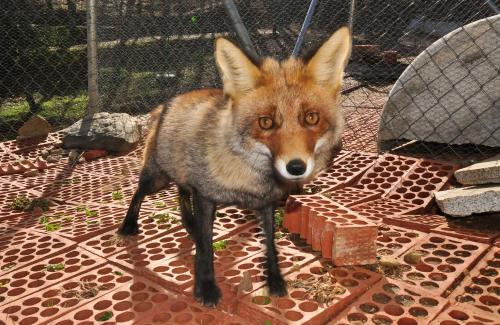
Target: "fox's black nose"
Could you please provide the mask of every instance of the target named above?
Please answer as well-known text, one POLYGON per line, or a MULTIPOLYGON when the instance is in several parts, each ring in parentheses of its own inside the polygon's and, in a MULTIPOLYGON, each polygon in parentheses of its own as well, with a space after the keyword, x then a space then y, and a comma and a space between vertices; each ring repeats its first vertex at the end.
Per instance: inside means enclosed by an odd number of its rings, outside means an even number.
POLYGON ((294 159, 290 161, 289 161, 286 167, 287 171, 292 175, 297 176, 303 175, 306 170, 306 165, 302 160, 298 159, 294 159))

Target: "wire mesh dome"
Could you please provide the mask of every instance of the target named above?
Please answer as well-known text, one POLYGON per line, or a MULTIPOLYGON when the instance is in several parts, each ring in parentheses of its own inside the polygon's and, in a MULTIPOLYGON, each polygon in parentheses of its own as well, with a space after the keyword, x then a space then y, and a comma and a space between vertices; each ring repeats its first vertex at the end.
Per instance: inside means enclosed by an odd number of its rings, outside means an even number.
POLYGON ((447 145, 449 149, 458 151, 462 144, 481 152, 500 145, 500 15, 485 18, 456 29, 428 47, 411 63, 397 81, 391 91, 382 113, 379 134, 381 149, 389 149, 397 145, 410 144, 415 145, 418 141, 421 146, 430 148, 435 143, 447 145))

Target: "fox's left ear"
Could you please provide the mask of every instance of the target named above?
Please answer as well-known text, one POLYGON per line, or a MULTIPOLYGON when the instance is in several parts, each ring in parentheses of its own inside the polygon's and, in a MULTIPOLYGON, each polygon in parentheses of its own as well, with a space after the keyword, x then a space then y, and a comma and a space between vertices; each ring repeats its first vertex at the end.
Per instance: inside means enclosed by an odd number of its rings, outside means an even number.
POLYGON ((255 87, 259 81, 261 73, 258 67, 235 45, 229 41, 223 38, 218 38, 215 43, 215 56, 217 65, 223 79, 224 91, 225 94, 231 97, 245 92, 255 87))
POLYGON ((333 34, 316 52, 309 60, 306 67, 308 75, 314 79, 318 83, 332 88, 332 90, 339 91, 342 84, 343 74, 351 52, 352 42, 351 33, 348 27, 342 27, 333 34))

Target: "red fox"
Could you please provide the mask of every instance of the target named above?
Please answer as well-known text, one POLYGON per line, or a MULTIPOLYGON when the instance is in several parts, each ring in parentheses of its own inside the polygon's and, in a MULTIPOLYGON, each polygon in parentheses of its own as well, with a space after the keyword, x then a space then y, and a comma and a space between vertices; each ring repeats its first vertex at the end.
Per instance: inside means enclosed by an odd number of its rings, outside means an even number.
POLYGON ((145 197, 164 189, 172 180, 178 186, 180 206, 183 224, 194 239, 196 244, 194 297, 204 305, 215 306, 222 297, 214 276, 212 238, 216 204, 235 205, 251 210, 261 219, 266 236, 267 281, 270 295, 286 296, 286 286, 279 269, 274 242, 274 210, 277 204, 296 188, 307 182, 326 166, 335 147, 339 144, 344 122, 339 104, 343 75, 351 50, 351 33, 345 26, 337 31, 320 47, 308 57, 292 58, 279 62, 271 58, 252 59, 230 41, 220 38, 215 41, 215 60, 223 81, 223 89, 205 89, 182 94, 159 106, 154 112, 155 120, 148 138, 138 185, 125 218, 119 230, 120 235, 135 235, 139 232, 137 220, 141 204, 145 197))

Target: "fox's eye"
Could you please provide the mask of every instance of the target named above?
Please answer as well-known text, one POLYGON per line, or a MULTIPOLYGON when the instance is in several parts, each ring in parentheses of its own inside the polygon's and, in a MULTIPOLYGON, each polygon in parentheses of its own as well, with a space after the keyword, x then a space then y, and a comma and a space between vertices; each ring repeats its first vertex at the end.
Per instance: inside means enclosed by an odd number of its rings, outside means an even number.
POLYGON ((319 121, 319 114, 315 112, 310 112, 306 114, 305 119, 306 124, 311 125, 316 125, 319 121))
POLYGON ((259 120, 259 125, 262 129, 267 130, 272 128, 274 124, 273 120, 269 117, 260 117, 259 120))

